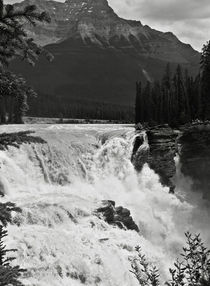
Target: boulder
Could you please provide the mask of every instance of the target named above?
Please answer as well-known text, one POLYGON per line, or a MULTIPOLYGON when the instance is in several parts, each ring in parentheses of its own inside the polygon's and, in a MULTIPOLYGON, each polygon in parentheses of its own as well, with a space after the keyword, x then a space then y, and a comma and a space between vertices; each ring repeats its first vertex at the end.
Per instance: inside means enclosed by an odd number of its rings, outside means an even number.
POLYGON ((111 225, 115 225, 122 229, 124 229, 135 230, 135 231, 139 232, 139 229, 135 222, 134 222, 130 212, 128 209, 124 208, 121 206, 116 207, 115 204, 115 202, 111 201, 103 201, 102 204, 102 206, 96 210, 95 214, 101 218, 101 214, 105 221, 111 225))

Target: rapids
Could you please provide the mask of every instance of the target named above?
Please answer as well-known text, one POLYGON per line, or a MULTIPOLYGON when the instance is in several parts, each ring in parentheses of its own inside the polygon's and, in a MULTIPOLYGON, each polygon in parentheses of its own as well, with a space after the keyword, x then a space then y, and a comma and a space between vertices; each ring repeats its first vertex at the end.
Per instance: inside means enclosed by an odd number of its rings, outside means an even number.
MULTIPOLYGON (((183 177, 180 173, 179 163, 177 158, 177 175, 175 179, 178 185, 177 196, 170 195, 167 188, 162 187, 156 174, 146 164, 140 174, 136 173, 130 159, 132 154, 133 144, 136 135, 133 128, 129 126, 109 125, 27 125, 23 126, 0 126, 0 132, 13 132, 25 130, 33 130, 48 143, 42 145, 30 144, 24 144, 18 149, 11 147, 6 151, 0 151, 0 186, 6 194, 1 200, 14 202, 24 211, 20 214, 14 214, 13 224, 8 227, 8 236, 7 247, 18 248, 16 264, 28 270, 24 276, 23 283, 28 286, 66 286, 89 285, 114 286, 134 286, 138 284, 133 275, 129 272, 130 268, 129 258, 135 255, 134 247, 140 245, 150 261, 156 263, 160 270, 163 280, 167 279, 168 269, 172 265, 184 242, 184 232, 189 230, 194 233, 201 232, 205 240, 208 244, 210 236, 208 227, 209 209, 198 195, 192 197, 189 179, 183 177), (133 218, 140 228, 140 235, 133 231, 125 231, 109 225, 94 215, 94 210, 100 205, 101 201, 107 199, 114 200, 116 204, 130 209, 133 218)), ((145 141, 138 152, 148 148, 147 139, 144 133, 145 141)))

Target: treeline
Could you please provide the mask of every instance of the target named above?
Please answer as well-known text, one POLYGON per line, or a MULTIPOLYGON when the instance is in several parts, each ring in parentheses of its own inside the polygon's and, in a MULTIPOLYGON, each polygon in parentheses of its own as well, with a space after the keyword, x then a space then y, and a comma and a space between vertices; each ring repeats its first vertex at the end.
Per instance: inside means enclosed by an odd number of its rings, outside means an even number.
POLYGON ((178 126, 197 119, 204 120, 210 119, 210 41, 203 48, 201 60, 201 66, 199 74, 194 78, 189 74, 188 70, 183 70, 179 64, 174 72, 171 71, 170 64, 167 64, 165 72, 161 81, 149 82, 143 87, 140 81, 136 83, 136 93, 135 116, 136 123, 142 122, 146 122, 150 124, 163 124, 167 123, 171 126, 178 126))
POLYGON ((123 122, 133 122, 135 114, 134 113, 134 108, 131 106, 125 106, 116 104, 106 103, 101 103, 94 101, 75 100, 71 100, 71 102, 67 102, 63 100, 59 97, 54 96, 45 94, 41 94, 37 97, 29 97, 29 102, 30 109, 27 114, 30 116, 45 117, 68 118, 92 119, 107 120, 117 120, 123 122))

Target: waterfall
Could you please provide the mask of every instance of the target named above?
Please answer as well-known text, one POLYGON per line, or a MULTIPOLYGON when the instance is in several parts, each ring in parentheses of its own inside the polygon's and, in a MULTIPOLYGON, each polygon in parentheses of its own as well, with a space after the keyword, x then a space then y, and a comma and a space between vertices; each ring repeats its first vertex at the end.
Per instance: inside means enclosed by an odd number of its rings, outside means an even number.
MULTIPOLYGON (((34 129, 37 135, 46 140, 47 144, 23 144, 19 149, 11 147, 6 151, 0 151, 0 188, 6 194, 2 201, 12 201, 22 208, 22 214, 14 214, 13 224, 8 227, 8 247, 18 248, 16 263, 28 270, 23 279, 25 285, 42 286, 75 285, 132 286, 139 285, 130 271, 129 258, 134 255, 135 246, 140 245, 147 257, 159 267, 163 279, 167 279, 167 269, 171 266, 182 246, 184 241, 184 232, 188 230, 194 230, 193 220, 194 206, 182 198, 167 194, 169 189, 162 187, 157 176, 146 164, 140 174, 136 172, 131 162, 133 144, 136 136, 133 128, 126 126, 109 125, 105 126, 93 125, 89 126, 63 125, 49 125, 35 126, 10 127, 9 132, 25 129, 34 129), (129 209, 134 220, 139 225, 140 235, 134 231, 126 231, 110 225, 94 215, 94 210, 100 205, 102 200, 114 200, 118 204, 129 209)), ((148 147, 146 133, 143 133, 144 141, 138 152, 148 147)))

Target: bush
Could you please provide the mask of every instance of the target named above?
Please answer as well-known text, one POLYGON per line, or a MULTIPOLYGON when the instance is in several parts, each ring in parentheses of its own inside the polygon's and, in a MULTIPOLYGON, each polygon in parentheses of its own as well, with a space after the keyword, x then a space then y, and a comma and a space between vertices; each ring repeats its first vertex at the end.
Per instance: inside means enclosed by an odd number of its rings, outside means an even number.
POLYGON ((11 216, 12 211, 20 212, 20 209, 15 206, 15 204, 9 202, 4 204, 0 202, 0 285, 3 286, 23 286, 23 285, 19 280, 22 274, 25 270, 22 269, 18 266, 12 266, 10 263, 16 258, 7 256, 8 252, 16 252, 16 249, 6 249, 6 245, 5 245, 3 240, 8 234, 4 227, 6 227, 8 223, 10 223, 12 219, 12 214, 11 216))
MULTIPOLYGON (((186 247, 183 248, 183 253, 180 255, 184 258, 181 262, 178 258, 174 265, 175 269, 169 269, 171 279, 164 284, 170 286, 210 286, 210 250, 207 250, 199 235, 194 236, 188 232, 185 234, 186 238, 186 247)), ((136 248, 137 253, 136 257, 132 259, 131 264, 132 269, 131 271, 137 279, 140 285, 145 286, 156 286, 160 285, 159 278, 159 273, 157 268, 149 263, 146 258, 142 253, 140 247, 136 248)))

